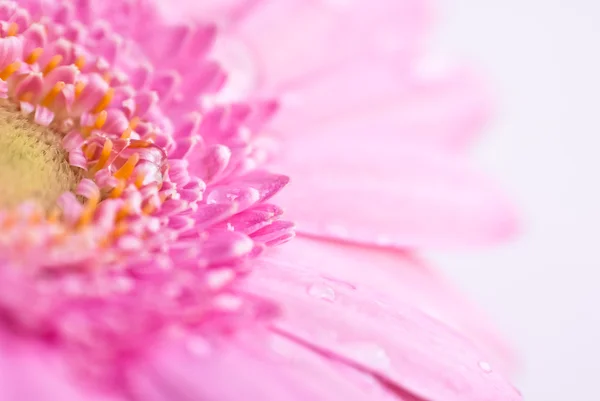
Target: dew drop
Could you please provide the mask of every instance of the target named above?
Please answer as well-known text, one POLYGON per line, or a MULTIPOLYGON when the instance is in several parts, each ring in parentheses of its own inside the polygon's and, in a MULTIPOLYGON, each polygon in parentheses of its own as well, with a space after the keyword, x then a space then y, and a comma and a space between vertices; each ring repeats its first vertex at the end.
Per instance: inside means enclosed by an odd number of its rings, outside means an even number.
POLYGON ((368 365, 371 367, 379 369, 385 369, 389 368, 391 361, 389 356, 385 350, 377 344, 366 342, 351 342, 344 345, 346 352, 360 362, 368 365))
POLYGON ((334 302, 336 298, 336 294, 333 288, 328 285, 324 283, 315 283, 308 287, 307 291, 309 295, 329 302, 334 302))
POLYGON ((492 368, 490 364, 488 362, 484 361, 480 361, 478 364, 481 369, 486 373, 490 373, 492 372, 492 368))

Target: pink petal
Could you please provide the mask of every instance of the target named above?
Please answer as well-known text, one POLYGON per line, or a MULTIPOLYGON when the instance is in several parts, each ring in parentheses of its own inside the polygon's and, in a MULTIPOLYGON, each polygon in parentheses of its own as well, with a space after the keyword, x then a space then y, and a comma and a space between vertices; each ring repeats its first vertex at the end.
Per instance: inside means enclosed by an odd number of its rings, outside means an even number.
MULTIPOLYGON (((286 259, 270 258, 263 261, 248 278, 247 290, 257 294, 268 294, 278 300, 283 310, 283 317, 272 325, 273 330, 332 358, 343 361, 376 376, 420 398, 432 401, 521 401, 521 396, 498 372, 469 341, 447 327, 415 309, 399 302, 390 305, 383 299, 360 289, 355 289, 345 284, 323 284, 323 279, 310 270, 295 266, 286 259)), ((335 262, 351 266, 352 255, 335 262)), ((310 267, 319 272, 320 266, 329 262, 325 259, 310 267)))
POLYGON ((370 388, 359 380, 349 380, 351 374, 359 376, 357 372, 350 372, 346 375, 341 364, 326 359, 311 351, 285 338, 260 332, 260 336, 245 334, 245 340, 230 338, 226 344, 211 345, 200 339, 192 339, 187 344, 173 344, 155 349, 149 358, 132 371, 130 378, 132 389, 136 400, 151 401, 239 401, 243 400, 288 401, 324 401, 403 400, 389 396, 375 385, 370 388), (375 398, 371 398, 375 394, 380 394, 375 398))
POLYGON ((285 1, 264 1, 255 6, 247 17, 233 25, 232 30, 233 35, 243 38, 250 51, 255 57, 265 87, 275 87, 299 78, 303 78, 341 64, 349 60, 392 52, 399 58, 408 57, 414 54, 422 37, 429 18, 425 2, 413 0, 383 0, 371 2, 355 1, 324 1, 289 0, 285 1))
POLYGON ((485 90, 479 79, 468 70, 447 70, 436 76, 421 76, 416 67, 370 59, 362 62, 353 63, 295 86, 287 88, 282 95, 282 103, 273 125, 286 140, 288 136, 327 136, 342 145, 349 136, 362 138, 366 141, 379 141, 394 147, 413 142, 421 143, 444 148, 462 150, 479 131, 487 119, 490 107, 485 90))
POLYGON ((65 401, 116 401, 122 399, 101 394, 95 389, 84 387, 79 379, 70 375, 63 360, 59 356, 60 349, 54 350, 47 346, 40 344, 23 340, 11 335, 0 333, 0 401, 54 401, 58 400, 65 401))
POLYGON ((374 138, 362 138, 349 135, 342 143, 337 137, 294 137, 286 141, 284 152, 278 159, 278 168, 293 177, 289 186, 277 196, 276 202, 286 210, 286 218, 297 222, 298 232, 319 236, 384 246, 411 247, 433 246, 438 247, 462 245, 485 244, 506 238, 516 231, 516 220, 512 208, 497 189, 481 176, 475 174, 459 159, 423 146, 393 144, 374 138))
POLYGON ((391 249, 372 248, 328 241, 317 240, 299 236, 289 245, 272 249, 270 259, 309 270, 321 278, 314 289, 339 284, 380 294, 392 303, 415 305, 423 312, 439 320, 468 337, 484 352, 496 367, 505 372, 511 370, 514 364, 512 349, 488 322, 481 312, 465 299, 443 277, 410 253, 391 249))

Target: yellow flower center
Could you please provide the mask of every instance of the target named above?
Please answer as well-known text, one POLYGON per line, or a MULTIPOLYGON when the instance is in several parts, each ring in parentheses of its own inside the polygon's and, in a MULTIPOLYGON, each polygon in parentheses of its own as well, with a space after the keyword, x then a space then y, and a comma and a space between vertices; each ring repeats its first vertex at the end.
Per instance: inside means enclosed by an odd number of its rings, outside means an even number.
POLYGON ((37 124, 33 121, 31 116, 24 116, 13 103, 1 99, 0 104, 0 208, 11 208, 26 200, 34 200, 38 202, 47 210, 54 206, 59 196, 64 192, 73 190, 81 178, 79 173, 68 162, 67 155, 62 146, 62 135, 50 127, 45 127, 37 124))

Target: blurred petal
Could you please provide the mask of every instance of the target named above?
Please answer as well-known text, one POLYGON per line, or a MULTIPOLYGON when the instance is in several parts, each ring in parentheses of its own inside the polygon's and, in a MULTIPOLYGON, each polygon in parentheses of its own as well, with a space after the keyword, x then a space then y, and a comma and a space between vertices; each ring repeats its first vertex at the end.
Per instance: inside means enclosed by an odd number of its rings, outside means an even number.
POLYGON ((410 304, 460 332, 475 342, 489 358, 490 362, 503 371, 509 371, 514 363, 512 350, 474 305, 463 297, 438 273, 434 271, 409 252, 387 249, 373 248, 313 239, 299 236, 290 244, 272 250, 270 255, 265 256, 270 262, 286 267, 295 267, 311 271, 318 279, 311 290, 317 291, 322 288, 326 296, 329 287, 343 284, 349 287, 376 293, 393 304, 410 304))
POLYGON ((252 400, 302 401, 331 401, 335 400, 360 401, 370 399, 373 394, 378 394, 378 400, 403 400, 387 394, 376 382, 366 387, 364 374, 353 371, 338 362, 331 361, 304 347, 284 337, 261 332, 259 336, 247 332, 244 340, 229 338, 226 344, 211 345, 204 343, 199 347, 191 341, 187 346, 180 344, 165 345, 153 350, 147 361, 140 365, 132 372, 131 381, 136 399, 147 401, 229 401, 252 400))
POLYGON ((365 141, 378 141, 392 147, 398 147, 405 143, 420 143, 448 149, 462 150, 479 131, 487 119, 489 112, 489 104, 484 87, 474 74, 466 70, 448 70, 433 76, 421 75, 415 68, 393 62, 383 63, 370 60, 354 63, 340 69, 287 89, 283 95, 281 109, 272 125, 283 137, 284 142, 288 136, 304 137, 309 136, 319 137, 328 136, 341 147, 348 137, 361 138, 365 141))
MULTIPOLYGON (((418 311, 398 302, 390 306, 365 291, 344 284, 323 286, 321 277, 309 270, 293 267, 277 258, 270 258, 263 261, 249 277, 246 289, 257 294, 276 294, 283 308, 283 317, 272 325, 274 330, 333 358, 337 358, 390 382, 419 398, 431 401, 506 401, 521 400, 520 394, 487 361, 470 342, 450 329, 418 311)), ((336 263, 350 263, 351 256, 336 263)), ((320 264, 326 264, 329 260, 323 260, 320 264)), ((318 270, 319 265, 311 267, 318 270)))
POLYGON ((298 232, 318 236, 384 246, 407 247, 437 247, 487 244, 512 235, 516 229, 516 218, 512 208, 498 189, 484 178, 472 172, 460 159, 427 147, 378 140, 377 134, 368 139, 350 135, 342 142, 337 137, 309 136, 291 138, 285 142, 284 154, 278 161, 278 168, 292 176, 291 184, 275 199, 286 211, 288 218, 297 222, 298 232))
POLYGON ((368 2, 360 1, 287 0, 255 2, 251 15, 232 26, 231 33, 243 39, 259 66, 262 87, 274 88, 342 64, 349 60, 362 58, 369 55, 393 53, 397 58, 408 57, 414 54, 422 37, 429 18, 426 3, 420 0, 379 0, 368 2))
POLYGON ((101 395, 91 388, 87 392, 80 381, 78 381, 67 372, 66 366, 59 355, 60 350, 55 350, 43 345, 12 336, 0 333, 0 400, 7 401, 104 401, 118 401, 122 399, 109 396, 101 395))

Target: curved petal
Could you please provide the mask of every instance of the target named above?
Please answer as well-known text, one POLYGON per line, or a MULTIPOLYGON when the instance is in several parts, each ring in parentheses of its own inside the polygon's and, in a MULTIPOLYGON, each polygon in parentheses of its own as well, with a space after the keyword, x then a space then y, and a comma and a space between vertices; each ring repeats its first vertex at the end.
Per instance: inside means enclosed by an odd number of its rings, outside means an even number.
POLYGON ((80 381, 69 375, 65 365, 58 355, 58 351, 44 345, 24 340, 15 336, 0 333, 0 401, 24 401, 28 400, 43 401, 118 401, 123 399, 101 394, 95 389, 83 387, 80 381))
POLYGON ((288 268, 303 268, 313 273, 317 279, 312 287, 307 290, 317 294, 320 290, 324 296, 335 294, 333 287, 341 284, 353 289, 365 290, 380 295, 394 305, 394 303, 415 305, 423 312, 439 320, 468 337, 486 354, 491 362, 503 371, 511 371, 514 364, 513 351, 481 312, 459 294, 441 274, 436 272, 411 253, 390 249, 381 249, 329 241, 319 240, 298 236, 292 243, 272 250, 264 257, 271 263, 288 268))
POLYGON ((381 401, 412 401, 401 397, 401 393, 394 395, 374 381, 369 382, 370 377, 334 361, 329 360, 285 337, 262 332, 247 331, 242 338, 229 338, 226 343, 210 344, 205 340, 197 338, 184 343, 173 343, 165 344, 153 350, 147 360, 133 368, 129 379, 135 399, 142 401, 229 401, 252 400, 294 401, 331 401, 335 400, 360 401, 375 399, 381 401))
POLYGON ((484 178, 474 173, 458 158, 425 146, 391 144, 374 136, 370 141, 362 137, 348 136, 342 144, 336 137, 297 136, 286 141, 283 155, 277 160, 277 168, 292 177, 290 185, 275 199, 286 211, 288 219, 297 222, 298 232, 317 236, 384 246, 405 247, 438 247, 488 244, 513 235, 517 227, 515 212, 499 191, 484 178))
POLYGON ((521 400, 520 395, 465 337, 396 299, 391 305, 381 297, 343 283, 323 283, 323 277, 312 271, 321 271, 324 264, 335 263, 352 267, 352 253, 343 259, 333 261, 315 250, 314 263, 309 269, 289 265, 287 258, 265 258, 249 277, 245 290, 258 294, 267 294, 278 299, 283 309, 283 317, 273 324, 273 330, 314 348, 325 354, 335 356, 357 367, 395 383, 398 387, 418 397, 432 401, 506 401, 521 400))
POLYGON ((368 2, 358 1, 287 0, 283 1, 256 1, 251 13, 244 19, 233 24, 229 30, 232 35, 243 39, 257 63, 263 88, 280 88, 284 85, 340 65, 348 60, 377 55, 393 53, 396 58, 410 57, 416 52, 428 24, 429 16, 427 2, 419 0, 379 0, 368 2))
POLYGON ((348 137, 361 138, 365 141, 377 141, 391 147, 399 147, 406 143, 421 143, 435 147, 457 151, 464 149, 487 120, 490 112, 490 104, 485 87, 476 75, 465 69, 448 68, 436 74, 425 74, 419 71, 419 67, 391 61, 387 62, 368 59, 346 65, 339 69, 286 89, 282 95, 281 108, 272 124, 282 136, 284 143, 288 136, 301 136, 328 137, 342 147, 348 137))

